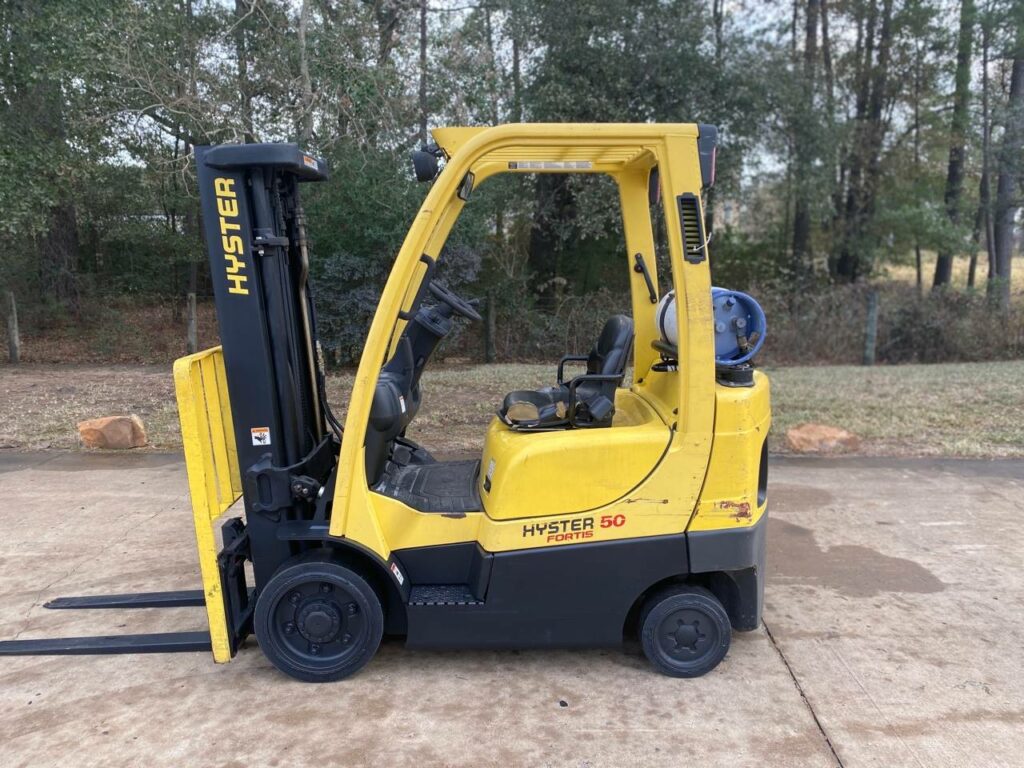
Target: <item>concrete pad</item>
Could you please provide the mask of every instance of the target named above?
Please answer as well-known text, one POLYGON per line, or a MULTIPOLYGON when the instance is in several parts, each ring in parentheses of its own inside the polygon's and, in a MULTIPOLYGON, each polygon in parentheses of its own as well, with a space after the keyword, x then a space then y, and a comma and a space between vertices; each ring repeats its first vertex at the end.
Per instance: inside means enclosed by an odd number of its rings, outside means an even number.
MULTIPOLYGON (((652 673, 638 650, 578 652, 415 652, 389 641, 367 669, 348 681, 319 687, 294 682, 276 673, 252 642, 230 665, 215 666, 207 654, 100 657, 0 657, 0 766, 233 765, 490 765, 614 766, 637 765, 836 765, 973 765, 1012 764, 1024 751, 1020 664, 1015 653, 1024 623, 1020 610, 1020 534, 1012 528, 1024 464, 786 460, 775 464, 771 492, 774 518, 769 539, 771 572, 765 630, 735 636, 731 653, 715 672, 698 680, 674 680, 652 673)), ((199 587, 184 470, 180 457, 149 454, 1 454, 0 474, 0 638, 203 629, 202 609, 114 611, 46 611, 41 604, 58 595, 199 587)))
POLYGON ((868 459, 831 460, 793 459, 778 463, 770 493, 773 500, 766 622, 844 765, 993 766, 1024 765, 1024 683, 1020 647, 1024 632, 1024 579, 1021 572, 1024 536, 1017 520, 1024 495, 1024 462, 868 459))

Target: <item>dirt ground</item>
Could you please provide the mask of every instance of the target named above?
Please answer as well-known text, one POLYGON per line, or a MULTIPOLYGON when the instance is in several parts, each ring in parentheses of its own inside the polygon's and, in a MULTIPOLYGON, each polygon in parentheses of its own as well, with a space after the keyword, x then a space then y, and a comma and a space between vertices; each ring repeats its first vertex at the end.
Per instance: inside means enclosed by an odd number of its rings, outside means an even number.
MULTIPOLYGON (((1024 631, 1021 528, 1015 524, 1024 487, 1024 460, 775 459, 771 477, 767 602, 762 629, 735 637, 728 658, 710 675, 693 681, 656 676, 633 645, 621 651, 414 652, 390 640, 366 669, 348 681, 318 687, 291 681, 275 671, 251 642, 229 665, 216 666, 206 653, 110 657, 0 657, 0 766, 152 766, 587 766, 986 766, 1024 766, 1024 671, 1019 650, 1024 631)), ((4 451, 0 457, 0 639, 203 628, 202 610, 48 611, 41 604, 55 595, 196 588, 198 579, 183 463, 179 455, 4 451)))
MULTIPOLYGON (((845 427, 863 438, 862 452, 867 455, 913 456, 1024 457, 1024 421, 1007 416, 1024 411, 1024 362, 863 367, 852 366, 770 368, 774 425, 770 443, 773 452, 785 452, 784 429, 801 422, 814 421, 845 427)), ((78 448, 77 421, 117 413, 137 413, 145 422, 152 449, 165 450, 181 446, 170 366, 83 366, 34 364, 17 366, 0 365, 0 448, 29 449, 78 448)), ((442 452, 480 451, 487 424, 508 390, 549 385, 554 377, 554 364, 457 365, 447 362, 425 372, 423 406, 412 426, 411 436, 442 452)), ((352 378, 350 373, 340 373, 329 378, 329 399, 341 417, 352 378)))

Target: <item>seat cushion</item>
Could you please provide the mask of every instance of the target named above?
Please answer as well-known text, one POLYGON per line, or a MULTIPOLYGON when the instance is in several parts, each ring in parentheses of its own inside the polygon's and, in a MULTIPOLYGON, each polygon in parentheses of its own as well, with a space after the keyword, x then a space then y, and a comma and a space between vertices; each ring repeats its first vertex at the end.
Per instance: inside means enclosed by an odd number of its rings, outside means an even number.
MULTIPOLYGON (((611 426, 615 408, 615 392, 620 382, 633 345, 633 324, 631 319, 623 315, 615 315, 607 321, 597 342, 587 358, 587 374, 570 382, 539 390, 517 390, 507 395, 498 414, 502 421, 516 430, 544 430, 576 427, 604 427, 611 426), (574 387, 575 398, 571 425, 570 420, 570 386, 574 387)), ((559 363, 558 378, 562 381, 565 362, 578 358, 566 357, 559 363)))
POLYGON ((522 427, 542 428, 564 426, 567 422, 569 393, 566 386, 556 386, 538 390, 519 390, 511 392, 506 396, 499 414, 503 421, 513 426, 522 427))

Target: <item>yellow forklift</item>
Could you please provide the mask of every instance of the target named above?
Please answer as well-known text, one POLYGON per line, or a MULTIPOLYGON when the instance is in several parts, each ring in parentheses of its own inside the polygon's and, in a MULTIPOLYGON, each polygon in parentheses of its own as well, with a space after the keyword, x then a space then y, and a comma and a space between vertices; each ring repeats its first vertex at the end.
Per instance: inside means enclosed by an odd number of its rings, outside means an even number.
POLYGON ((276 667, 301 681, 334 681, 353 674, 373 657, 384 634, 403 636, 415 648, 613 647, 635 633, 655 669, 688 678, 709 672, 726 656, 732 630, 753 630, 760 623, 764 582, 769 384, 749 363, 764 339, 764 317, 749 296, 711 288, 702 200, 714 177, 717 130, 694 124, 518 124, 484 128, 435 129, 434 143, 414 154, 416 175, 433 183, 395 261, 366 340, 342 426, 326 403, 324 371, 308 277, 309 257, 299 186, 329 178, 323 162, 289 143, 197 147, 198 180, 222 346, 180 359, 174 369, 203 590, 57 598, 51 608, 121 608, 192 605, 205 607, 209 631, 9 641, 0 644, 0 655, 212 651, 215 661, 228 662, 251 633, 276 667), (494 394, 498 411, 487 429, 481 458, 441 462, 406 435, 429 389, 419 383, 432 354, 459 318, 480 321, 476 306, 438 281, 435 268, 451 228, 477 186, 499 173, 608 174, 619 187, 626 247, 622 262, 631 286, 632 316, 610 317, 589 355, 560 359, 548 388, 494 394), (669 254, 671 291, 660 294, 651 203, 662 207, 669 254))

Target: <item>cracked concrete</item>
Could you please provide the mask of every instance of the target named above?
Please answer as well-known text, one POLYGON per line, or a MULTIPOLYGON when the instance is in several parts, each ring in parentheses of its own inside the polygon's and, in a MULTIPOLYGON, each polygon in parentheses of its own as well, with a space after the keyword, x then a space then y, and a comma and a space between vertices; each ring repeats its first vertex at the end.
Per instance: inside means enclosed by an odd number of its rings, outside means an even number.
MULTIPOLYGON (((638 765, 949 766, 1024 765, 1024 677, 1019 650, 1024 631, 1022 560, 1024 536, 1015 524, 1024 485, 1024 461, 785 459, 773 462, 766 623, 771 629, 735 636, 729 656, 715 672, 699 680, 674 680, 651 673, 635 645, 619 651, 412 652, 391 640, 361 675, 336 685, 307 686, 281 677, 250 643, 230 665, 217 666, 204 654, 97 657, 0 657, 0 765, 7 766, 479 765, 624 766, 638 765)), ((184 470, 178 455, 0 453, 0 638, 202 629, 202 610, 186 608, 121 611, 47 611, 40 604, 61 594, 190 589, 198 585, 184 470)))

